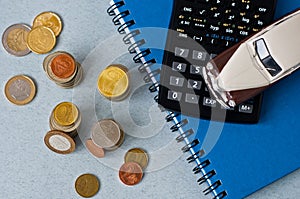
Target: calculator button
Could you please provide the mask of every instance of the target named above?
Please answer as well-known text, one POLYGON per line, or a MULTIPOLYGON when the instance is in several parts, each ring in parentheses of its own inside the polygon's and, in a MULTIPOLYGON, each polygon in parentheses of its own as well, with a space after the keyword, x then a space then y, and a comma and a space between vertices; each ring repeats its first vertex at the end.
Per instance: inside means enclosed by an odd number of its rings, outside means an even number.
POLYGON ((184 78, 174 77, 176 76, 171 76, 170 79, 170 85, 175 86, 182 87, 184 82, 184 78))
POLYGON ((188 27, 189 25, 190 27, 191 22, 187 20, 180 20, 179 23, 179 25, 188 27))
POLYGON ((202 41, 203 41, 203 37, 201 36, 193 36, 193 39, 199 43, 202 41))
POLYGON ((213 99, 206 97, 204 97, 203 100, 203 105, 206 106, 212 107, 216 107, 217 101, 213 99))
POLYGON ((200 81, 192 80, 188 80, 188 88, 191 88, 196 90, 200 90, 201 88, 202 82, 200 81))
POLYGON ((175 56, 186 58, 188 57, 189 53, 189 49, 182 48, 176 47, 175 48, 175 56))
POLYGON ((187 39, 188 37, 189 36, 185 33, 181 33, 179 32, 177 36, 178 39, 187 39))
POLYGON ((183 12, 188 13, 192 13, 193 12, 193 8, 191 7, 184 6, 182 9, 183 12))
POLYGON ((183 63, 177 62, 173 62, 172 66, 172 70, 175 71, 181 72, 185 72, 186 70, 187 65, 183 63))
POLYGON ((203 66, 191 65, 190 69, 190 73, 196 75, 201 75, 202 77, 202 72, 203 66))
POLYGON ((198 60, 205 61, 207 53, 203 51, 199 51, 193 50, 193 56, 191 57, 195 60, 198 60))
POLYGON ((180 101, 182 96, 182 93, 181 92, 169 91, 168 92, 168 98, 169 100, 180 101))
POLYGON ((253 111, 253 105, 246 104, 242 104, 240 105, 239 106, 239 112, 246 113, 247 113, 251 114, 253 111))
POLYGON ((187 93, 185 98, 185 102, 194 104, 198 104, 199 100, 199 96, 195 95, 196 94, 191 94, 187 93))

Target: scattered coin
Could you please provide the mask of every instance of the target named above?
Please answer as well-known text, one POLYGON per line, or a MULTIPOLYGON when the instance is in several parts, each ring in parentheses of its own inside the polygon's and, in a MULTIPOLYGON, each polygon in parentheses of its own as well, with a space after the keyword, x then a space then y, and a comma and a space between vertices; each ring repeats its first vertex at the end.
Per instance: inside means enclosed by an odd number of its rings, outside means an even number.
POLYGON ((44 138, 44 142, 48 148, 54 152, 61 154, 67 154, 72 153, 75 149, 75 141, 68 135, 61 131, 55 130, 51 130, 53 131, 49 131, 44 138))
POLYGON ((87 198, 92 197, 98 193, 100 187, 100 183, 97 177, 91 174, 84 174, 80 176, 79 176, 76 181, 75 184, 75 188, 77 193, 81 196, 87 198))
POLYGON ((92 129, 92 133, 91 138, 94 143, 94 144, 107 150, 114 150, 120 147, 124 140, 124 133, 116 122, 110 119, 103 119, 105 120, 101 120, 96 123, 95 124, 92 129))
POLYGON ((56 39, 55 35, 51 29, 44 26, 39 26, 34 28, 28 33, 27 42, 28 48, 33 52, 39 54, 45 54, 51 51, 54 47, 56 43, 56 39))
POLYGON ((87 148, 95 157, 99 158, 103 158, 105 156, 105 152, 103 148, 96 145, 94 143, 91 139, 87 139, 85 143, 87 148))
POLYGON ((98 89, 100 93, 101 94, 105 97, 112 100, 121 100, 123 99, 128 95, 129 91, 129 77, 127 74, 128 70, 125 66, 115 64, 117 65, 111 65, 109 66, 101 72, 98 78, 98 89))
POLYGON ((62 22, 60 18, 56 13, 52 12, 43 12, 36 16, 33 22, 33 28, 40 26, 45 26, 49 28, 54 32, 55 36, 58 36, 60 33, 62 29, 62 22))
POLYGON ((62 51, 58 51, 48 55, 44 60, 43 65, 44 70, 49 79, 53 81, 58 85, 64 88, 71 88, 79 84, 80 81, 83 75, 83 71, 81 65, 77 62, 76 61, 72 55, 66 52, 62 51))
POLYGON ((140 165, 134 162, 127 162, 122 165, 119 171, 119 177, 122 182, 127 185, 131 185, 130 186, 138 184, 142 179, 143 175, 143 173, 142 169, 140 165))
POLYGON ((5 94, 8 100, 14 104, 19 105, 23 105, 27 104, 33 100, 35 96, 36 91, 36 87, 33 80, 30 78, 24 75, 17 75, 8 80, 8 81, 5 86, 5 94))
POLYGON ((32 29, 28 26, 24 24, 14 24, 6 29, 3 34, 2 39, 2 43, 5 50, 9 53, 15 56, 24 56, 30 53, 31 52, 27 46, 27 38, 28 34, 31 30, 32 29))
POLYGON ((147 167, 148 163, 148 157, 147 153, 143 150, 139 148, 135 148, 128 150, 126 154, 125 155, 125 159, 124 157, 125 163, 128 162, 135 162, 139 164, 142 168, 143 169, 145 169, 147 167))

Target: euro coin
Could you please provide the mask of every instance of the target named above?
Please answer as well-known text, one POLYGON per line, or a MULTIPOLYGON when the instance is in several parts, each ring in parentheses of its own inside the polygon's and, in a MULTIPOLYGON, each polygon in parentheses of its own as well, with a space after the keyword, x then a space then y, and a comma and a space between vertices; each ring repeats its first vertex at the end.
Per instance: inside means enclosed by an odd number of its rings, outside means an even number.
POLYGON ((76 68, 76 64, 74 58, 68 54, 66 53, 62 53, 64 54, 60 54, 53 58, 53 59, 51 62, 50 66, 53 73, 55 75, 59 78, 63 79, 71 77, 74 73, 76 68))
POLYGON ((119 171, 119 177, 122 182, 126 185, 128 185, 130 186, 138 184, 142 179, 143 175, 143 173, 142 169, 140 165, 134 162, 127 162, 122 165, 119 171))
POLYGON ((147 153, 143 150, 139 148, 135 148, 128 150, 126 154, 125 155, 125 159, 124 157, 125 162, 135 162, 139 164, 142 168, 143 169, 145 169, 147 167, 148 163, 148 157, 147 153))
POLYGON ((129 89, 129 78, 127 74, 128 69, 124 66, 120 65, 110 65, 105 69, 101 72, 98 78, 98 82, 97 83, 99 92, 105 97, 112 100, 120 100, 126 97, 128 93, 129 89))
POLYGON ((46 56, 43 62, 43 66, 44 70, 45 71, 48 78, 53 81, 59 86, 63 88, 72 88, 80 83, 81 80, 83 76, 83 70, 80 64, 74 59, 72 55, 66 52, 62 51, 58 51, 53 53, 46 56))
POLYGON ((91 139, 87 139, 85 143, 87 148, 90 152, 92 154, 96 157, 99 158, 103 158, 105 156, 105 152, 103 148, 96 145, 95 145, 91 139))
POLYGON ((81 115, 79 111, 78 112, 78 116, 74 123, 73 123, 70 125, 62 125, 57 122, 54 117, 54 109, 51 114, 49 119, 49 123, 50 129, 53 129, 62 131, 66 133, 70 134, 75 131, 76 131, 79 126, 80 126, 81 120, 81 115))
POLYGON ((2 43, 5 50, 9 53, 15 56, 24 56, 30 53, 31 52, 28 47, 27 44, 27 37, 31 29, 30 27, 24 24, 14 24, 6 29, 3 34, 2 39, 2 43))
POLYGON ((73 103, 69 102, 63 102, 59 104, 54 108, 53 113, 54 120, 60 125, 65 126, 69 126, 75 123, 78 118, 79 114, 79 111, 77 107, 73 103))
POLYGON ((49 52, 55 47, 56 43, 56 39, 55 35, 51 29, 44 26, 39 26, 37 27, 32 29, 29 33, 27 39, 27 45, 29 49, 33 52, 37 54, 45 54, 49 52))
POLYGON ((8 80, 8 81, 5 86, 5 95, 10 102, 16 105, 23 105, 27 104, 33 100, 35 96, 36 92, 36 87, 34 81, 30 78, 24 75, 17 75, 8 80))
POLYGON ((47 133, 44 138, 44 142, 48 148, 54 152, 61 154, 67 154, 72 153, 75 149, 75 141, 68 135, 61 131, 56 130, 52 130, 47 133))
POLYGON ((36 16, 33 22, 33 28, 40 26, 45 26, 49 28, 54 32, 55 36, 58 36, 60 33, 62 29, 62 22, 60 18, 56 13, 50 12, 43 12, 36 16))
POLYGON ((121 137, 125 135, 124 134, 123 132, 120 128, 118 124, 114 121, 110 119, 103 119, 105 120, 101 120, 94 124, 93 128, 92 129, 92 133, 91 138, 94 143, 98 146, 103 148, 107 150, 114 150, 119 146, 121 145, 120 141, 124 142, 123 141, 124 137, 121 137))
POLYGON ((95 196, 98 192, 100 187, 100 183, 98 179, 95 175, 89 174, 83 174, 76 179, 75 186, 76 192, 81 196, 85 198, 89 198, 95 196))

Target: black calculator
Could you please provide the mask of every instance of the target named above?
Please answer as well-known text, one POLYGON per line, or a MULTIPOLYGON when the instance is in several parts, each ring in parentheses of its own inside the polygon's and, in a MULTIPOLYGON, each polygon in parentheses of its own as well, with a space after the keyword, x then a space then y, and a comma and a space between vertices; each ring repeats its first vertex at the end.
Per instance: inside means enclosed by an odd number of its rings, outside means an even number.
POLYGON ((159 104, 170 111, 183 113, 185 115, 212 120, 225 120, 226 122, 243 123, 258 123, 262 100, 262 94, 259 95, 231 109, 225 109, 210 95, 202 77, 202 69, 206 64, 210 60, 220 53, 270 24, 273 20, 277 0, 174 0, 173 11, 168 34, 163 60, 160 82, 158 101, 159 104), (212 117, 212 113, 217 116, 219 112, 227 117, 212 117))

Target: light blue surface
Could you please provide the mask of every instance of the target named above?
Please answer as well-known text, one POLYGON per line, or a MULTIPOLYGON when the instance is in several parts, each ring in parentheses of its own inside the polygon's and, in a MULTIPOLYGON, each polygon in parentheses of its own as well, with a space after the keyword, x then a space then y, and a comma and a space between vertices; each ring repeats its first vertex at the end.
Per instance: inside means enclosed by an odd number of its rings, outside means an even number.
MULTIPOLYGON (((98 117, 110 116, 107 110, 101 112, 102 105, 109 103, 101 98, 93 87, 92 89, 95 94, 93 104, 83 104, 91 99, 85 98, 85 92, 79 89, 86 85, 93 84, 86 75, 81 85, 72 90, 61 89, 47 78, 42 68, 42 63, 45 55, 37 55, 32 53, 26 57, 18 58, 8 54, 1 46, 0 51, 1 68, 0 81, 2 92, 0 96, 0 118, 1 122, 0 157, 1 188, 0 199, 39 198, 52 199, 79 198, 74 189, 74 183, 77 177, 84 173, 93 173, 100 179, 101 185, 100 191, 94 198, 196 198, 205 198, 201 191, 206 187, 197 185, 196 181, 198 177, 192 174, 191 170, 193 166, 186 163, 186 155, 178 157, 162 168, 155 171, 146 172, 142 182, 138 185, 133 187, 128 187, 119 182, 117 170, 104 162, 117 157, 116 165, 120 165, 122 161, 118 157, 123 155, 125 151, 108 153, 105 160, 97 160, 87 151, 79 138, 76 139, 77 147, 75 153, 68 155, 61 155, 53 153, 43 143, 44 136, 49 129, 48 122, 51 111, 56 104, 62 101, 71 101, 79 103, 82 112, 87 112, 98 117), (18 74, 26 74, 34 78, 37 84, 38 91, 34 101, 23 107, 14 106, 5 99, 3 92, 4 85, 9 78, 18 74), (89 106, 97 107, 89 112, 89 106)), ((109 50, 116 51, 127 47, 118 42, 120 46, 111 45, 105 40, 117 34, 115 29, 106 13, 109 1, 88 0, 90 1, 76 0, 55 1, 51 0, 38 1, 34 0, 24 0, 16 1, 0 0, 1 21, 0 28, 1 33, 9 26, 16 23, 24 23, 31 24, 34 17, 42 11, 54 11, 62 17, 64 24, 64 28, 59 38, 55 50, 66 50, 73 54, 77 60, 83 64, 94 48, 104 43, 103 51, 98 54, 100 58, 109 56, 109 50)), ((296 198, 300 193, 300 172, 298 171, 255 194, 249 198, 296 198)), ((149 140, 127 136, 123 148, 138 147, 143 147, 150 152, 155 152, 159 148, 163 148, 167 139, 169 143, 177 136, 169 132, 167 124, 149 140)), ((147 91, 143 89, 136 92, 137 97, 133 98, 133 118, 142 124, 149 117, 145 113, 152 102, 147 91)), ((87 75, 92 68, 98 69, 105 66, 101 59, 89 65, 82 65, 87 75)), ((131 68, 138 66, 132 63, 130 55, 119 58, 131 68)), ((169 156, 167 152, 161 156, 162 160, 167 160, 169 156)), ((150 156, 150 167, 155 160, 154 156, 150 156)), ((83 131, 79 134, 89 134, 83 131)), ((178 149, 183 146, 179 143, 178 149)))

